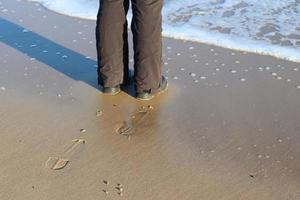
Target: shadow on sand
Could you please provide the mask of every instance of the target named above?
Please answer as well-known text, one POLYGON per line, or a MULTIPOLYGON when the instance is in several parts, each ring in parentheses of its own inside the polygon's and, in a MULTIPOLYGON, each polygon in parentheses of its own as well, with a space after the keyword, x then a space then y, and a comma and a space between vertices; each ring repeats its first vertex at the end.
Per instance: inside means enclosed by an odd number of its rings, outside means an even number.
POLYGON ((98 89, 97 78, 97 62, 83 55, 65 47, 58 44, 42 36, 37 34, 7 20, 0 17, 0 41, 11 47, 16 49, 30 57, 34 58, 39 61, 44 63, 49 66, 75 80, 82 81, 95 88, 98 89))

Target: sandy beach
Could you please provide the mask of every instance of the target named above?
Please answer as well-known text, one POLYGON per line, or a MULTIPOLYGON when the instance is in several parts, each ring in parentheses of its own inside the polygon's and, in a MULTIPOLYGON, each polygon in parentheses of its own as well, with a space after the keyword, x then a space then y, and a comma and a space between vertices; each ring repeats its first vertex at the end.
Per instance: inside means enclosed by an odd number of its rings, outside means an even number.
POLYGON ((300 64, 267 56, 231 50, 204 44, 167 38, 163 40, 164 63, 164 73, 168 78, 170 86, 168 91, 148 102, 137 101, 134 97, 133 86, 129 87, 118 95, 113 97, 102 95, 96 83, 96 53, 94 31, 95 21, 65 16, 49 11, 39 4, 16 0, 0 0, 0 188, 0 200, 93 200, 97 199, 160 200, 300 200, 300 64))

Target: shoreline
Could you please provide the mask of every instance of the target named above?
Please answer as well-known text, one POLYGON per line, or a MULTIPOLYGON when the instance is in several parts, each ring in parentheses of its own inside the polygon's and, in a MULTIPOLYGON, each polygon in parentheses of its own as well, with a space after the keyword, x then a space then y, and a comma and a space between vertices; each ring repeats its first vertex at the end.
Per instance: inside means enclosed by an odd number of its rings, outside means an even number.
MULTIPOLYGON (((182 33, 181 35, 177 32, 178 35, 175 36, 170 33, 163 33, 163 37, 171 39, 179 40, 184 41, 194 42, 205 45, 212 45, 218 47, 224 48, 230 50, 234 50, 243 52, 254 53, 260 55, 271 56, 278 59, 281 59, 293 62, 300 63, 300 56, 295 56, 300 50, 296 48, 288 47, 272 44, 259 40, 255 41, 251 41, 242 38, 238 38, 239 43, 246 44, 242 47, 240 46, 238 47, 232 40, 230 35, 227 37, 220 33, 214 32, 208 32, 204 30, 199 30, 199 35, 203 35, 203 38, 209 38, 213 35, 212 39, 205 39, 195 38, 195 36, 189 36, 189 34, 182 33), (282 52, 286 51, 287 53, 284 55, 278 55, 277 51, 282 52), (271 53, 270 50, 275 45, 277 50, 274 49, 271 53), (222 39, 214 40, 217 38, 221 38, 222 39), (293 58, 289 56, 294 55, 293 58)), ((75 15, 70 15, 65 13, 50 9, 45 6, 40 2, 30 2, 32 3, 36 3, 40 5, 45 9, 49 11, 63 16, 72 17, 82 20, 86 20, 96 22, 95 17, 91 18, 86 17, 82 17, 75 15)), ((186 30, 191 30, 188 28, 183 28, 183 33, 185 29, 186 30)), ((169 29, 174 29, 170 25, 169 29)), ((129 26, 128 32, 131 31, 129 26)), ((131 15, 129 13, 129 18, 131 15)))

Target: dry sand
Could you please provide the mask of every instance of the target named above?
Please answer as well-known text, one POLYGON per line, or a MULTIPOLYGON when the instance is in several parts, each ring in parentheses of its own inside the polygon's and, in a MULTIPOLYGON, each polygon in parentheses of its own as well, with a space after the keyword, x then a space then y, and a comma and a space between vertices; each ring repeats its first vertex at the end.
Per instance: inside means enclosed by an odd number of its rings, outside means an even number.
POLYGON ((217 47, 164 38, 164 72, 169 78, 170 87, 168 91, 152 101, 142 102, 135 100, 131 89, 114 97, 103 96, 96 85, 96 57, 94 33, 95 22, 73 18, 50 12, 37 4, 13 0, 0 0, 0 95, 0 200, 7 200, 70 200, 120 199, 137 200, 145 199, 162 200, 172 199, 185 200, 300 200, 300 85, 300 65, 271 57, 233 51, 217 47))

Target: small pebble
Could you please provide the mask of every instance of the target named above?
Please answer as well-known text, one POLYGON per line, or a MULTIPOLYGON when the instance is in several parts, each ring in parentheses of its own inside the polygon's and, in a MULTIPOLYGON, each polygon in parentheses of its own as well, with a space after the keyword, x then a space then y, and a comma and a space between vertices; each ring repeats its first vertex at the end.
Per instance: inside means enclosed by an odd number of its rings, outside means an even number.
POLYGON ((97 110, 96 115, 98 117, 102 115, 103 113, 103 111, 101 110, 97 110))
POLYGON ((81 134, 82 133, 85 133, 87 131, 84 129, 80 129, 81 134))
POLYGON ((123 193, 122 192, 118 192, 118 195, 123 196, 123 193))
POLYGON ((190 76, 195 77, 197 75, 194 73, 189 73, 190 76))
POLYGON ((155 108, 151 105, 148 105, 148 109, 152 109, 151 110, 155 108))
POLYGON ((105 190, 101 190, 106 194, 109 194, 109 191, 105 190))
POLYGON ((103 180, 103 183, 107 185, 109 185, 109 182, 105 180, 103 180))

